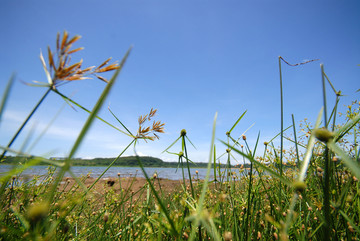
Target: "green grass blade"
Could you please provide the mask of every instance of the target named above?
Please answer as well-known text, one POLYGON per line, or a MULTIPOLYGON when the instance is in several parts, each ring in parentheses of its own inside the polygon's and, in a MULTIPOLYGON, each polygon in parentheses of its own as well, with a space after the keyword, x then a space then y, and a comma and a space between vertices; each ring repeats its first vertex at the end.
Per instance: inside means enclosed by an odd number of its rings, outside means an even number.
POLYGON ((299 155, 298 146, 299 145, 297 141, 296 129, 295 124, 294 116, 292 113, 292 122, 294 137, 295 148, 296 152, 297 164, 298 168, 300 165, 300 159, 299 155))
POLYGON ((165 149, 162 153, 167 152, 167 150, 169 150, 172 146, 176 144, 176 143, 181 137, 180 135, 170 146, 165 149))
POLYGON ((238 119, 235 123, 231 128, 228 133, 231 134, 232 131, 240 121, 246 113, 248 111, 246 110, 238 119))
POLYGON ((339 156, 341 157, 341 159, 349 169, 354 175, 356 178, 360 179, 360 167, 358 163, 354 160, 352 159, 340 148, 332 141, 331 141, 327 143, 328 147, 339 156))
MULTIPOLYGON (((309 164, 311 159, 312 153, 313 148, 315 144, 315 137, 313 133, 311 133, 308 143, 306 152, 304 157, 300 171, 299 178, 298 176, 298 181, 304 181, 306 173, 308 169, 309 164)), ((319 126, 321 122, 321 118, 323 110, 323 108, 322 108, 319 113, 315 124, 315 128, 316 130, 319 126)))
POLYGON ((57 177, 49 194, 49 201, 51 202, 55 194, 56 188, 57 186, 60 182, 63 177, 63 176, 70 168, 71 159, 75 154, 91 125, 106 98, 110 91, 125 63, 129 55, 132 48, 133 47, 130 47, 123 58, 120 64, 118 69, 115 72, 99 98, 87 120, 84 125, 75 142, 68 156, 65 160, 65 165, 61 170, 57 177))
MULTIPOLYGON (((60 96, 67 102, 69 102, 75 105, 86 112, 90 114, 91 114, 91 111, 87 109, 70 98, 66 96, 57 90, 53 90, 53 92, 54 92, 60 96)), ((95 117, 104 123, 115 129, 120 132, 128 136, 132 137, 127 133, 111 124, 102 118, 98 116, 95 117)), ((72 105, 71 107, 73 108, 72 105)))
POLYGON ((1 101, 0 108, 0 124, 2 119, 2 114, 5 108, 9 95, 11 91, 11 89, 13 85, 15 77, 14 73, 9 80, 6 87, 1 101))
POLYGON ((115 82, 125 63, 131 51, 132 47, 130 47, 123 58, 120 64, 118 69, 115 72, 109 82, 106 86, 101 95, 90 114, 78 137, 70 152, 68 157, 69 159, 68 160, 74 156, 77 150, 90 127, 92 123, 103 104, 106 98, 115 82))
POLYGON ((127 127, 126 129, 126 127, 114 114, 111 110, 109 106, 108 109, 109 111, 113 116, 125 129, 131 136, 135 136, 131 133, 130 129, 129 131, 127 127))
POLYGON ((349 132, 360 120, 360 114, 357 114, 354 118, 349 121, 338 130, 336 132, 334 135, 334 142, 337 142, 339 140, 349 132))
POLYGON ((194 225, 192 226, 192 230, 189 241, 190 240, 194 240, 195 236, 196 229, 198 229, 200 223, 204 223, 205 228, 207 228, 209 233, 213 236, 213 240, 221 240, 221 239, 216 229, 209 228, 213 226, 206 225, 209 221, 211 225, 211 218, 210 220, 206 220, 203 216, 203 212, 205 196, 208 187, 208 183, 211 169, 211 165, 213 158, 213 153, 215 137, 216 125, 217 114, 216 112, 214 119, 212 134, 212 137, 210 146, 209 159, 207 168, 207 172, 203 185, 201 194, 199 199, 198 204, 196 211, 196 216, 194 221, 194 225))
POLYGON ((187 136, 188 135, 185 136, 186 138, 189 142, 194 148, 194 149, 198 149, 196 147, 187 136))

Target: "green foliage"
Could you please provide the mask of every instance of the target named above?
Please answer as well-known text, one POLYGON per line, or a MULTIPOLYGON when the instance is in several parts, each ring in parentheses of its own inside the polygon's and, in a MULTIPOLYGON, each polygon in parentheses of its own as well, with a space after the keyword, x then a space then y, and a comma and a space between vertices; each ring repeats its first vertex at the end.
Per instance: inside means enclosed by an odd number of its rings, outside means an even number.
MULTIPOLYGON (((159 138, 158 134, 164 132, 163 123, 154 121, 152 126, 145 126, 147 120, 154 117, 156 110, 151 109, 150 113, 139 118, 139 128, 136 136, 110 111, 123 129, 118 128, 101 118, 97 114, 130 52, 130 48, 119 65, 115 64, 105 67, 107 60, 93 72, 116 67, 116 73, 109 81, 97 76, 108 83, 91 111, 60 93, 57 89, 62 82, 82 77, 73 75, 72 69, 81 65, 68 66, 62 71, 54 67, 53 57, 49 48, 49 69, 41 56, 48 83, 44 84, 48 89, 9 143, 4 149, 0 160, 2 164, 12 163, 15 167, 0 178, 0 240, 196 240, 360 240, 360 191, 359 181, 360 173, 358 140, 360 131, 360 102, 354 101, 348 108, 343 123, 337 124, 337 108, 341 91, 337 91, 322 68, 324 107, 320 112, 313 127, 307 120, 301 123, 299 133, 293 126, 292 138, 283 127, 283 111, 281 111, 281 131, 272 139, 264 143, 264 155, 257 154, 260 132, 254 147, 250 147, 245 134, 249 128, 238 137, 233 136, 234 128, 241 128, 240 119, 245 118, 246 110, 235 122, 226 134, 223 148, 224 154, 217 157, 214 144, 216 121, 215 116, 208 163, 197 163, 190 160, 188 143, 194 146, 188 137, 188 133, 183 129, 178 137, 165 151, 178 157, 178 162, 170 163, 151 157, 121 157, 126 150, 141 141, 153 141, 159 138), (68 156, 64 159, 36 157, 9 148, 49 92, 58 94, 68 101, 90 114, 68 156), (73 159, 79 146, 95 118, 132 139, 117 158, 73 159), (145 184, 135 187, 139 179, 125 179, 119 176, 102 183, 100 179, 109 168, 114 165, 131 166, 140 166, 146 178, 145 184), (180 167, 184 180, 168 185, 157 178, 156 173, 150 178, 144 170, 144 166, 153 167, 180 167), (88 178, 75 176, 72 172, 73 165, 106 165, 106 169, 95 181, 88 178), (50 164, 47 175, 41 176, 25 177, 20 174, 25 169, 38 164, 50 164), (337 99, 329 117, 327 111, 325 83, 329 83, 337 99), (190 167, 208 167, 205 181, 190 175, 190 167), (179 141, 182 147, 175 153, 168 152, 179 141), (287 140, 295 147, 284 150, 283 140, 287 140), (210 168, 214 168, 215 180, 209 181, 210 168), (280 136, 281 146, 276 148, 273 141, 280 136), (227 162, 225 166, 217 163, 223 155, 227 162), (73 179, 63 179, 64 172, 69 172, 73 179), (52 78, 50 73, 53 68, 58 72, 52 78), (66 69, 69 74, 60 79, 66 69), (324 126, 320 128, 322 112, 324 126), (233 162, 240 163, 235 166, 229 164, 233 162), (55 173, 55 167, 61 171, 55 173)), ((62 40, 57 39, 57 49, 64 50, 78 39, 69 39, 65 32, 62 40)), ((10 90, 8 86, 2 100, 1 115, 10 90)), ((290 66, 298 66, 312 61, 291 65, 279 56, 279 64, 283 61, 290 66)), ((281 106, 284 101, 281 88, 281 106)), ((282 85, 281 64, 280 75, 282 85)))

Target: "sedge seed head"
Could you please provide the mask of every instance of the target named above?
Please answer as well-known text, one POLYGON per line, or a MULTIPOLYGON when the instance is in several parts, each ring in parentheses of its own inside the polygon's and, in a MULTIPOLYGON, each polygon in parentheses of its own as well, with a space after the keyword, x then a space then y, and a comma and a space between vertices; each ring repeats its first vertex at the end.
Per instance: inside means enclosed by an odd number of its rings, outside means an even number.
POLYGON ((233 240, 232 239, 232 233, 230 232, 225 232, 224 235, 224 240, 227 241, 233 240))
POLYGON ((27 216, 30 221, 34 223, 36 223, 43 219, 47 216, 49 207, 49 204, 46 202, 42 202, 44 203, 38 203, 31 206, 30 207, 27 212, 27 216))
POLYGON ((182 129, 180 133, 181 136, 185 136, 187 133, 185 129, 182 129))
POLYGON ((332 140, 334 136, 334 133, 324 128, 319 128, 321 129, 315 129, 314 132, 315 137, 319 140, 326 143, 332 140))

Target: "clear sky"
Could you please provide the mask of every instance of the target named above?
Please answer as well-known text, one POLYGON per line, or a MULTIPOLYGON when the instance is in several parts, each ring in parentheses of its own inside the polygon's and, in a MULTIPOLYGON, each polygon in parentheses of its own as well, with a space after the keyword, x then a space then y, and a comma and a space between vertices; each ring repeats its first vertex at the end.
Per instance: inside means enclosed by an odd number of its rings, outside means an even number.
MULTIPOLYGON (((305 118, 314 123, 322 104, 320 63, 324 64, 325 70, 335 87, 345 95, 340 101, 340 110, 359 97, 360 57, 360 0, 338 1, 282 1, 256 0, 234 1, 196 0, 186 1, 164 0, 50 1, 46 0, 28 1, 3 0, 0 4, 0 94, 4 92, 5 86, 12 73, 16 72, 16 82, 11 92, 8 104, 0 124, 0 145, 5 146, 20 124, 47 89, 27 86, 22 82, 47 81, 39 57, 40 48, 45 54, 48 44, 54 51, 57 32, 68 31, 72 37, 77 34, 83 37, 73 47, 86 47, 83 51, 74 54, 74 61, 83 58, 85 67, 99 64, 109 57, 120 61, 131 44, 135 47, 99 115, 114 125, 120 126, 107 109, 108 104, 121 121, 132 131, 136 133, 138 116, 148 113, 151 108, 158 109, 157 119, 166 123, 165 131, 160 140, 148 143, 142 142, 137 149, 139 154, 159 157, 166 161, 176 161, 176 156, 160 153, 178 137, 181 129, 186 129, 189 137, 198 149, 188 146, 190 159, 194 161, 207 161, 214 115, 218 111, 217 138, 226 140, 225 132, 229 130, 240 115, 247 109, 247 113, 233 132, 233 137, 239 137, 249 126, 253 126, 246 134, 252 147, 260 130, 260 144, 269 140, 280 131, 280 101, 278 56, 282 56, 291 64, 317 58, 319 61, 297 67, 283 66, 285 126, 290 126, 293 113, 297 122, 305 118)), ((28 137, 29 143, 25 149, 32 154, 48 156, 67 156, 88 115, 78 108, 74 112, 57 94, 51 93, 12 147, 20 149, 28 137), (61 112, 42 138, 32 149, 28 150, 60 109, 61 112)), ((116 157, 131 140, 126 136, 96 120, 76 156, 81 157, 116 157)), ((91 109, 105 86, 104 82, 93 79, 63 85, 58 89, 84 106, 91 109)), ((333 92, 328 88, 329 103, 334 103, 333 92)), ((224 152, 225 148, 221 143, 217 143, 218 154, 224 152)), ((177 153, 181 147, 177 144, 170 150, 177 153)), ((132 149, 125 155, 133 155, 132 149)))

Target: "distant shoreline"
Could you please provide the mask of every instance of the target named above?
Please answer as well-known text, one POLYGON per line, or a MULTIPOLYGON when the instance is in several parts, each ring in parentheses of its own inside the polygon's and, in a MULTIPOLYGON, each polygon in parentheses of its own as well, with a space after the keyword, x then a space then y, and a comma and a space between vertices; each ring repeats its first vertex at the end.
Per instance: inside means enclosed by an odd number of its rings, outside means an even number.
MULTIPOLYGON (((113 163, 113 167, 139 167, 138 159, 139 157, 144 167, 172 168, 181 168, 181 163, 177 162, 166 162, 158 158, 147 156, 135 157, 137 156, 125 156, 127 157, 113 158, 101 158, 101 157, 90 159, 75 158, 71 159, 71 166, 91 166, 106 167, 113 163), (112 162, 117 159, 114 163, 112 162)), ((28 163, 28 162, 36 159, 37 157, 29 156, 31 157, 19 156, 6 156, 0 164, 9 164, 28 163)), ((190 168, 208 168, 208 162, 190 162, 186 163, 184 160, 183 164, 183 168, 185 168, 189 165, 190 168)), ((64 158, 52 157, 48 160, 59 162, 64 162, 64 158)), ((40 162, 35 165, 49 165, 48 163, 40 162)), ((219 164, 221 168, 225 168, 227 165, 223 164, 219 164)), ((236 166, 232 165, 229 167, 233 168, 236 166)), ((216 167, 218 167, 218 163, 216 163, 216 167)), ((247 167, 247 163, 243 166, 247 167)), ((213 163, 210 165, 213 167, 213 163)))

